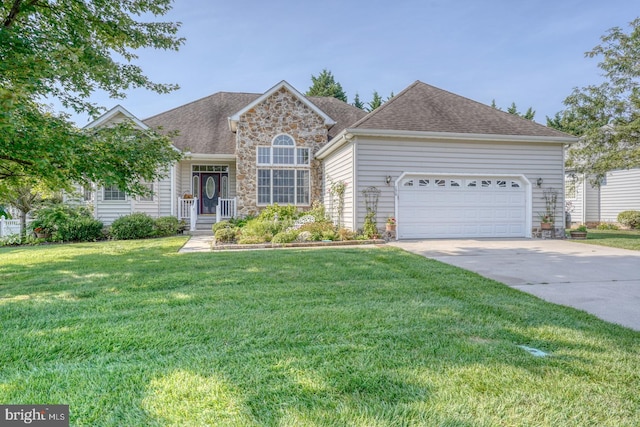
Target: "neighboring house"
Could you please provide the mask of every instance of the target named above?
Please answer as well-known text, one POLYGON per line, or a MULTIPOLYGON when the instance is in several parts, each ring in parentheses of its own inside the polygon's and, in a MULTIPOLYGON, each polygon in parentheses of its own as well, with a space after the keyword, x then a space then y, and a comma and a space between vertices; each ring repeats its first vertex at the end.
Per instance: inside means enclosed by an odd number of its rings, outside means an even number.
POLYGON ((583 224, 594 225, 604 222, 617 222, 617 217, 620 212, 628 210, 640 210, 640 168, 626 170, 618 170, 609 172, 601 182, 599 186, 592 186, 588 179, 581 177, 575 178, 567 174, 566 183, 566 200, 570 203, 571 223, 576 224, 583 224))
POLYGON ((150 184, 155 196, 147 199, 132 198, 115 188, 101 188, 92 197, 96 215, 108 224, 119 216, 140 210, 154 216, 174 215, 196 219, 202 224, 229 217, 253 214, 271 203, 296 205, 304 209, 318 199, 333 208, 332 197, 327 191, 332 182, 347 182, 341 226, 356 230, 362 227, 368 207, 362 190, 378 190, 376 222, 382 230, 387 215, 398 218, 398 238, 451 237, 530 237, 539 226, 537 212, 544 212, 543 188, 554 187, 560 192, 556 220, 559 229, 563 226, 564 144, 576 142, 575 138, 549 128, 417 81, 369 114, 334 98, 305 96, 283 80, 263 94, 221 92, 140 121, 119 105, 88 126, 105 126, 115 120, 131 119, 142 128, 159 128, 180 133, 173 139, 175 147, 185 153, 185 159, 172 166, 164 180, 150 184))

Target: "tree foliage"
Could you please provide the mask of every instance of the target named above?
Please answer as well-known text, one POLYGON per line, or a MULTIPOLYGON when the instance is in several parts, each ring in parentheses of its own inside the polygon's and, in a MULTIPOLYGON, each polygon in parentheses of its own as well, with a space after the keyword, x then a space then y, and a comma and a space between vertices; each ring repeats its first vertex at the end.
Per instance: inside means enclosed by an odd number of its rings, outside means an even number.
POLYGON ((382 105, 384 101, 383 102, 382 98, 376 90, 375 92, 374 90, 372 99, 368 104, 368 106, 367 111, 371 112, 378 108, 382 105))
POLYGON ((366 109, 365 108, 365 106, 364 102, 361 101, 358 93, 356 93, 352 105, 362 110, 366 109))
MULTIPOLYGON (((533 121, 535 116, 535 110, 531 107, 528 108, 525 113, 521 113, 518 109, 516 104, 513 101, 512 104, 508 107, 506 111, 507 113, 521 117, 527 120, 533 121)), ((491 105, 492 108, 502 111, 502 109, 497 106, 495 99, 493 99, 491 105)))
POLYGON ((347 96, 340 83, 336 82, 334 77, 331 72, 324 68, 321 73, 317 77, 312 75, 311 77, 312 81, 312 85, 306 93, 307 96, 319 96, 334 97, 347 103, 347 96))
POLYGON ((610 171, 616 169, 625 169, 640 166, 640 17, 629 23, 630 29, 628 33, 617 27, 610 29, 601 39, 601 43, 585 54, 589 58, 602 58, 598 65, 603 72, 604 81, 600 84, 577 88, 563 101, 567 108, 552 119, 548 119, 549 125, 580 137, 580 142, 568 150, 567 167, 577 173, 590 175, 592 183, 596 184, 610 171))
POLYGON ((136 21, 134 17, 141 15, 163 15, 171 8, 171 0, 94 0, 88 1, 66 0, 0 0, 0 193, 22 186, 25 180, 31 185, 34 180, 52 189, 69 188, 72 184, 92 181, 103 184, 118 185, 121 189, 134 193, 143 191, 138 181, 158 179, 170 163, 180 158, 180 154, 171 147, 169 138, 150 131, 143 132, 126 122, 108 129, 83 131, 76 128, 65 114, 55 114, 41 103, 45 98, 58 98, 65 107, 95 115, 101 110, 88 101, 95 89, 104 91, 113 97, 123 97, 125 89, 144 88, 163 93, 173 90, 177 86, 154 83, 145 76, 140 68, 131 62, 137 58, 135 50, 141 48, 177 49, 184 41, 176 36, 178 25, 173 23, 136 21))

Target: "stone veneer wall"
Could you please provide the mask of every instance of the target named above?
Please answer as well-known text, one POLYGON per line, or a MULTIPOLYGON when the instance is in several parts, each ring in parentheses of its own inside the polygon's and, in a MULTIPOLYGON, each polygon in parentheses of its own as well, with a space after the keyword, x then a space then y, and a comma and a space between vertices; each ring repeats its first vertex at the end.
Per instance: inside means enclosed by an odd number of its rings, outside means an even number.
POLYGON ((315 154, 327 141, 327 129, 322 118, 286 89, 282 88, 242 115, 237 125, 236 144, 237 168, 237 176, 236 187, 238 215, 243 217, 249 214, 255 214, 261 209, 257 205, 257 146, 270 146, 274 137, 282 133, 290 135, 295 141, 297 147, 309 147, 312 155, 310 178, 311 189, 310 202, 321 200, 322 184, 322 174, 320 162, 315 159, 315 154))

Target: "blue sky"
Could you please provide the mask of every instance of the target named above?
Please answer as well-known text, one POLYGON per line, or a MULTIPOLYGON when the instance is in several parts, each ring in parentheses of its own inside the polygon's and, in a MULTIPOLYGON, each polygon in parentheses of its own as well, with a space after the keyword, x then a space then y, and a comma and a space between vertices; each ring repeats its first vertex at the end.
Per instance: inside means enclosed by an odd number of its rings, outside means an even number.
MULTIPOLYGON (((385 98, 392 92, 396 93, 418 80, 486 104, 494 100, 504 110, 514 101, 522 112, 530 106, 536 110, 535 121, 545 124, 546 118, 563 109, 562 101, 574 88, 600 82, 597 60, 584 58, 584 53, 599 43, 602 35, 613 26, 624 27, 640 13, 636 0, 540 0, 536 1, 478 0, 334 0, 311 2, 305 0, 259 1, 177 0, 171 13, 160 19, 183 22, 180 33, 187 41, 179 52, 142 50, 137 63, 155 82, 179 84, 181 88, 173 93, 161 95, 142 90, 131 90, 125 100, 115 100, 98 93, 90 100, 109 109, 119 103, 141 119, 220 91, 229 91, 262 93, 283 79, 304 93, 311 84, 311 77, 328 68, 342 86, 351 102, 357 91, 364 102, 370 101, 374 89, 385 98)), ((73 119, 81 126, 88 122, 88 117, 73 115, 73 119)))

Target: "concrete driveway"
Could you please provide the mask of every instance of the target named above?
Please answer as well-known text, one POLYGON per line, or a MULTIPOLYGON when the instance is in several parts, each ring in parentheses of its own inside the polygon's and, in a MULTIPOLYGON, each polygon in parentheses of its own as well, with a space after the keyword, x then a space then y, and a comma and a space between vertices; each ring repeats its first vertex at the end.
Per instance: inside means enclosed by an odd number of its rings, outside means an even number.
POLYGON ((400 240, 389 244, 417 254, 476 272, 483 276, 502 282, 512 287, 537 296, 547 301, 577 308, 595 315, 602 319, 640 331, 640 251, 625 250, 561 240, 521 239, 479 239, 475 240, 400 240))

